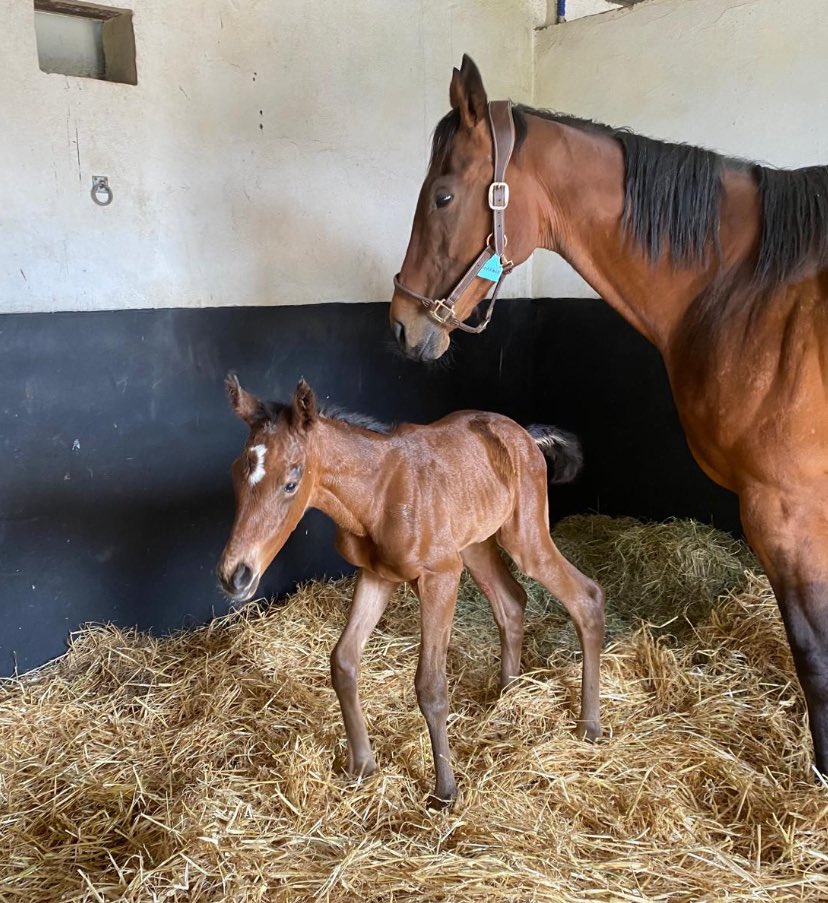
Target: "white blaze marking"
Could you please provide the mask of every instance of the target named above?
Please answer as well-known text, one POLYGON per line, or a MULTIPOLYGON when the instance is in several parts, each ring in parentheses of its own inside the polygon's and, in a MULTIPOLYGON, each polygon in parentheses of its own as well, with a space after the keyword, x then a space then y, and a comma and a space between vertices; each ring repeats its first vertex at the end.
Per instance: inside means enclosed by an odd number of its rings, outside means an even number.
POLYGON ((248 481, 251 486, 256 485, 265 475, 264 463, 266 451, 266 446, 262 444, 251 447, 251 451, 256 454, 257 460, 256 465, 254 469, 251 473, 248 481))

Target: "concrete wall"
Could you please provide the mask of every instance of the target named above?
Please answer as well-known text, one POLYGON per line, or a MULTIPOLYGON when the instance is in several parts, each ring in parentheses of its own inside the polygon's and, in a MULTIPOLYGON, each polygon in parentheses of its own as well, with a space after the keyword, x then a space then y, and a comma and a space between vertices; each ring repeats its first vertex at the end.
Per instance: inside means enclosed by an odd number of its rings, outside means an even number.
MULTIPOLYGON (((402 261, 432 128, 448 107, 449 74, 466 50, 483 64, 490 89, 499 96, 531 97, 533 27, 545 18, 544 0, 453 2, 442 0, 349 0, 337 3, 311 3, 306 0, 176 0, 134 0, 138 85, 131 86, 43 73, 39 70, 31 1, 0 0, 0 58, 3 62, 0 157, 4 179, 0 240, 0 311, 114 309, 166 306, 261 305, 389 299, 391 277, 402 261), (107 209, 95 206, 89 197, 92 175, 108 175, 115 199, 107 209)), ((507 285, 513 295, 529 295, 531 267, 525 267, 507 285)))
MULTIPOLYGON (((828 118, 825 114, 828 91, 828 33, 824 0, 798 0, 794 3, 771 0, 649 0, 633 8, 548 27, 536 34, 534 104, 634 129, 654 137, 700 144, 730 154, 788 167, 828 163, 828 118)), ((533 295, 590 296, 595 294, 555 255, 539 251, 534 258, 533 295)))

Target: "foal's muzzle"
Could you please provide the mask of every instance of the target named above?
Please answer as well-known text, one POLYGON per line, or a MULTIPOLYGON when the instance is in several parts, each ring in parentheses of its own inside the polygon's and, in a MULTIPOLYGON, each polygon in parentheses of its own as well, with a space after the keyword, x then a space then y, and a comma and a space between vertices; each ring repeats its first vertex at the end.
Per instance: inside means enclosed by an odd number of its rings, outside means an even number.
POLYGON ((223 590, 233 601, 246 601, 252 597, 258 585, 258 578, 251 568, 244 563, 239 563, 230 576, 219 575, 223 590))

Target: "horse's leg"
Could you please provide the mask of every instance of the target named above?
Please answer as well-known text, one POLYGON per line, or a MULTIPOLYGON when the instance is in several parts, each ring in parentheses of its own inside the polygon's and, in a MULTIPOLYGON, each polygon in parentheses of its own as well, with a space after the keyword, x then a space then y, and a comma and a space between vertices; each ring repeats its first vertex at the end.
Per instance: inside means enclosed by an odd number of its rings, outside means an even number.
POLYGON ((448 700, 446 673, 446 660, 461 570, 459 559, 457 569, 446 572, 432 572, 419 576, 415 587, 421 603, 421 646, 415 681, 418 703, 429 730, 436 775, 435 790, 427 802, 431 808, 449 807, 456 798, 457 790, 451 764, 447 732, 448 700))
POLYGON ((369 635, 377 624, 398 584, 384 579, 365 570, 361 570, 357 582, 347 625, 331 654, 331 670, 332 682, 339 701, 345 726, 348 748, 347 774, 356 777, 369 775, 376 769, 358 694, 358 680, 361 657, 369 635))
POLYGON ((462 553, 463 561, 476 584, 489 601, 499 631, 501 644, 501 673, 500 690, 504 689, 520 674, 520 661, 524 631, 524 615, 527 597, 524 589, 514 578, 499 553, 494 537, 484 542, 467 547, 462 553))
POLYGON ((561 602, 573 620, 583 653, 581 700, 581 708, 576 730, 577 737, 593 740, 601 736, 599 691, 600 681, 600 654, 604 636, 605 619, 603 590, 599 585, 584 575, 561 555, 549 533, 545 483, 543 493, 527 491, 520 500, 515 514, 499 531, 498 540, 525 574, 539 582, 561 602))
POLYGON ((740 511, 746 535, 766 571, 776 596, 807 707, 817 769, 828 778, 828 493, 812 490, 803 494, 770 490, 759 486, 743 492, 740 497, 740 511))

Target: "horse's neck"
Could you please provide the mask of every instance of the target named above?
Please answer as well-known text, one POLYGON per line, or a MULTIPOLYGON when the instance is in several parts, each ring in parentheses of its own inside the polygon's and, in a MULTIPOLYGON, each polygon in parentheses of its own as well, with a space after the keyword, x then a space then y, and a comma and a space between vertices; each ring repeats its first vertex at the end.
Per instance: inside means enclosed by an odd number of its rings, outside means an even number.
POLYGON ((387 453, 387 437, 381 434, 372 434, 334 420, 321 419, 316 426, 316 443, 319 457, 318 472, 315 489, 309 504, 326 514, 343 530, 358 536, 363 536, 370 531, 376 495, 382 475, 384 458, 387 453))
MULTIPOLYGON (((528 178, 534 179, 540 194, 538 246, 560 253, 600 296, 666 355, 693 301, 700 296, 715 278, 717 263, 712 255, 708 262, 677 266, 664 254, 653 262, 625 233, 623 222, 624 194, 624 163, 622 147, 611 137, 530 116, 526 146, 527 162, 524 168, 528 178)), ((735 248, 745 229, 729 230, 725 206, 733 203, 729 195, 736 191, 738 205, 744 206, 744 185, 737 177, 735 187, 726 181, 721 237, 723 256, 729 258, 750 248, 735 248)), ((748 184, 748 192, 756 193, 748 184)))

